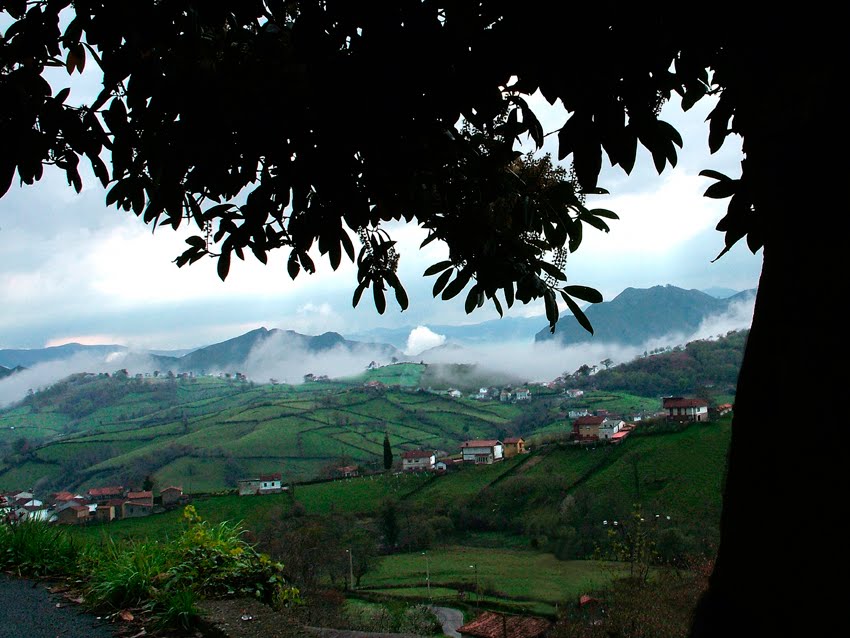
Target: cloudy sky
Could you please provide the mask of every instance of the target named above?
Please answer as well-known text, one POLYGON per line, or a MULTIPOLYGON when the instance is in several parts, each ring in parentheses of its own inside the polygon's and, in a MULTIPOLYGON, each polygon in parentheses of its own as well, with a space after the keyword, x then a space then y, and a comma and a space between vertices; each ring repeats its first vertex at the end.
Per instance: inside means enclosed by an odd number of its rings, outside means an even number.
MULTIPOLYGON (((460 302, 444 302, 431 298, 433 279, 420 276, 427 266, 445 256, 445 248, 434 243, 420 251, 423 232, 415 226, 387 226, 392 236, 399 241, 401 256, 399 273, 411 299, 410 308, 402 314, 391 302, 383 316, 376 313, 367 294, 357 309, 351 309, 351 295, 356 285, 355 270, 349 263, 335 272, 323 263, 314 276, 287 277, 283 254, 272 255, 265 266, 251 258, 233 263, 227 282, 219 281, 212 258, 180 269, 171 261, 182 252, 191 229, 159 229, 154 233, 132 214, 104 206, 104 189, 93 179, 87 179, 83 193, 75 194, 58 172, 47 170, 43 179, 34 186, 14 186, 0 201, 0 253, 3 266, 0 281, 0 348, 35 348, 66 343, 119 343, 133 347, 163 349, 195 347, 223 340, 261 326, 315 334, 331 330, 345 335, 370 328, 475 323, 499 316, 488 305, 466 316, 460 302)), ((701 169, 713 168, 736 178, 740 173, 740 148, 732 138, 715 156, 708 153, 706 116, 712 104, 706 100, 684 115, 673 101, 662 115, 682 133, 685 143, 677 168, 658 176, 647 153, 641 151, 632 176, 605 167, 599 183, 612 194, 594 198, 593 205, 616 211, 620 216, 607 235, 589 228, 580 250, 570 257, 567 267, 569 283, 594 286, 609 300, 628 287, 642 288, 660 284, 699 289, 721 287, 742 290, 756 287, 761 266, 761 252, 753 256, 742 243, 716 263, 710 263, 723 247, 723 236, 713 229, 723 214, 724 202, 701 197, 711 180, 697 176, 701 169)), ((545 131, 554 131, 564 122, 563 112, 537 101, 545 131)), ((84 101, 97 87, 84 77, 73 88, 71 101, 84 101)), ((515 305, 513 314, 526 316, 543 315, 542 305, 515 305)), ((545 149, 557 156, 556 135, 551 135, 545 149)), ((55 83, 68 84, 67 77, 56 76, 55 83)))

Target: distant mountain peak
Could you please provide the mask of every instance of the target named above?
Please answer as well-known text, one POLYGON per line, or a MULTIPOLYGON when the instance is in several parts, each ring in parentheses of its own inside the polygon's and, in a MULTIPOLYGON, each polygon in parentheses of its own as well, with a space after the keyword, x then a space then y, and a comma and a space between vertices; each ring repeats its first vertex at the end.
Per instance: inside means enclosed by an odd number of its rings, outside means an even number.
POLYGON ((729 309, 730 304, 742 298, 740 294, 726 299, 719 299, 696 289, 687 290, 668 284, 643 289, 630 287, 625 289, 611 301, 590 306, 585 312, 594 329, 593 335, 584 330, 577 322, 569 318, 559 320, 554 336, 546 327, 535 335, 535 341, 557 340, 565 344, 573 344, 593 341, 638 346, 650 340, 672 334, 690 335, 694 333, 706 318, 723 313, 729 309))

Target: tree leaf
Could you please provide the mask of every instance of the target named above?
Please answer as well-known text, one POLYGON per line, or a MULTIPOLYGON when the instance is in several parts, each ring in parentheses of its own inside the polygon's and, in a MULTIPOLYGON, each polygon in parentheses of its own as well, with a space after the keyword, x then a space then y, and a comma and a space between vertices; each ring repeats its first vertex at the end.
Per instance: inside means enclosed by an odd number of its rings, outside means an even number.
POLYGON ((453 265, 451 261, 446 260, 434 264, 427 268, 423 274, 423 276, 430 276, 443 271, 453 265))
POLYGON ((9 159, 4 158, 0 160, 0 198, 7 192, 11 185, 14 178, 15 168, 15 163, 9 159))
POLYGON ((569 309, 583 328, 591 334, 594 333, 591 323, 578 305, 568 294, 561 290, 561 294, 567 304, 569 309))
POLYGON ((538 266, 546 273, 551 276, 560 281, 566 281, 567 279, 566 275, 558 268, 552 264, 541 260, 542 261, 538 261, 538 266))
POLYGON ((502 306, 495 293, 489 297, 493 303, 500 317, 503 317, 504 315, 502 306))
POLYGON ((444 289, 441 298, 444 300, 448 300, 460 293, 470 280, 470 275, 460 272, 456 278, 444 289))
POLYGON ((342 246, 349 258, 351 262, 355 262, 355 256, 353 244, 348 234, 342 226, 340 229, 340 239, 342 246))
POLYGON ((449 280, 454 269, 450 269, 443 272, 437 279, 433 287, 432 294, 435 297, 444 289, 449 280))
POLYGON ((715 199, 721 199, 733 196, 735 194, 740 183, 739 180, 732 180, 727 179, 718 181, 708 187, 704 193, 704 196, 715 199))
POLYGON ((597 208, 589 210, 590 214, 597 217, 605 217, 603 218, 618 220, 619 216, 612 211, 605 209, 597 208))
POLYGON ((731 178, 717 171, 709 169, 705 169, 699 172, 699 176, 709 177, 718 180, 731 180, 731 178))
POLYGON ((503 288, 506 303, 509 308, 513 306, 515 298, 514 291, 514 285, 512 281, 505 286, 503 288))
POLYGON ((559 316, 559 309, 558 309, 555 297, 551 290, 547 290, 544 296, 544 302, 546 313, 546 317, 550 324, 550 332, 554 333, 556 324, 557 324, 559 316))
POLYGON ((392 288, 394 292, 396 300, 402 311, 406 310, 409 304, 409 300, 406 292, 395 272, 388 271, 385 276, 386 281, 392 288))
POLYGON ((373 287, 373 295, 376 309, 380 315, 384 314, 386 307, 386 301, 383 288, 381 282, 375 280, 373 287))
POLYGON ((293 252, 290 256, 288 260, 287 267, 289 276, 294 280, 300 272, 300 265, 298 261, 295 253, 293 252))
POLYGON ((470 290, 465 301, 464 307, 467 314, 470 314, 478 305, 478 292, 479 286, 475 284, 470 290))
POLYGON ((572 285, 564 287, 564 290, 567 294, 591 303, 601 303, 603 300, 601 293, 594 289, 586 286, 578 285, 572 285))
POLYGON ((590 215, 582 215, 580 219, 585 222, 596 228, 605 232, 609 232, 610 230, 609 226, 603 221, 597 217, 590 215))
POLYGON ((354 292, 352 302, 352 306, 356 308, 360 301, 362 294, 369 285, 369 280, 363 280, 357 287, 354 292))
POLYGON ((218 275, 223 282, 225 280, 229 272, 231 260, 231 250, 228 246, 226 249, 223 249, 219 257, 217 265, 217 271, 218 275))

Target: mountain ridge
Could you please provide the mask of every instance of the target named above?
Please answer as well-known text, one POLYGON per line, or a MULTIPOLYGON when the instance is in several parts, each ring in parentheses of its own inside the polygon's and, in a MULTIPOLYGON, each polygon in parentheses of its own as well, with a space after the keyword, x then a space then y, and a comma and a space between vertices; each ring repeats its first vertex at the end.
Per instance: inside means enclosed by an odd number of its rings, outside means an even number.
POLYGON ((565 345, 591 342, 608 342, 631 346, 639 346, 652 339, 679 333, 686 335, 693 334, 707 318, 728 312, 733 304, 750 300, 755 290, 746 290, 726 298, 718 298, 695 289, 688 290, 669 285, 655 286, 647 289, 627 288, 612 300, 591 306, 584 312, 595 330, 593 334, 586 331, 575 321, 559 321, 554 334, 546 326, 535 335, 535 342, 555 341, 565 345))
MULTIPOLYGON (((627 345, 640 345, 650 339, 668 334, 691 335, 705 318, 727 311, 732 304, 749 298, 755 292, 751 289, 723 298, 696 289, 688 290, 669 285, 642 289, 628 287, 611 301, 589 306, 585 311, 594 328, 594 335, 587 334, 570 315, 563 315, 554 335, 550 333, 544 317, 507 317, 458 326, 440 325, 425 326, 431 331, 445 338, 445 343, 463 346, 488 345, 515 341, 542 342, 554 339, 563 343, 609 342, 627 345)), ((192 349, 167 351, 159 350, 134 350, 119 344, 86 345, 74 343, 38 349, 0 349, 0 366, 9 370, 19 367, 30 368, 38 364, 63 360, 78 355, 87 354, 106 361, 114 355, 115 368, 127 367, 178 372, 234 371, 244 364, 252 351, 273 339, 287 342, 287 347, 302 349, 309 353, 325 352, 338 348, 351 352, 367 350, 387 359, 415 359, 436 353, 427 349, 406 355, 404 350, 413 325, 397 328, 379 328, 343 335, 336 332, 308 335, 285 329, 260 327, 227 340, 192 349), (168 352, 185 353, 177 357, 168 352)))

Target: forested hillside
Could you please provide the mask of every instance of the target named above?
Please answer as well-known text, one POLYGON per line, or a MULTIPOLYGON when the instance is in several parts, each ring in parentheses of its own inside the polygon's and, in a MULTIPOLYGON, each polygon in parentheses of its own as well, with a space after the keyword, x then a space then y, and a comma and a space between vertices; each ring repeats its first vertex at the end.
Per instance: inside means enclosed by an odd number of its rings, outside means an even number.
POLYGON ((697 395, 710 400, 715 396, 734 394, 737 379, 749 330, 732 331, 720 339, 693 341, 684 346, 647 353, 633 361, 606 369, 597 370, 594 374, 586 367, 575 372, 568 378, 577 388, 627 392, 643 396, 697 395))

